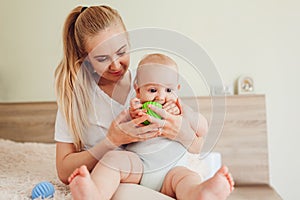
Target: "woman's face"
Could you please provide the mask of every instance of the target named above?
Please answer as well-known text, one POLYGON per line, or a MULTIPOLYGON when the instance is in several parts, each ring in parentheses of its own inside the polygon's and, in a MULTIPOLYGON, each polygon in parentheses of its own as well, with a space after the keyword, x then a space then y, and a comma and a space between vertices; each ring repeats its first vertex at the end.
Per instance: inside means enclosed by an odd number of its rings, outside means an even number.
POLYGON ((127 71, 129 66, 130 58, 128 53, 129 51, 129 44, 127 34, 122 26, 123 25, 115 24, 100 32, 94 37, 88 40, 87 43, 88 58, 97 73, 104 79, 111 82, 116 82, 120 80, 127 71))

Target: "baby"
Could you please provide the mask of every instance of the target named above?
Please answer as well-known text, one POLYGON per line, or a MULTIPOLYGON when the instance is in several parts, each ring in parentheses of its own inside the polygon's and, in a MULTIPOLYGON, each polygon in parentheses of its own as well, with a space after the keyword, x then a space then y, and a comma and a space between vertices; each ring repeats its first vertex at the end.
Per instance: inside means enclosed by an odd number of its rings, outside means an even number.
MULTIPOLYGON (((149 54, 140 61, 138 65, 135 81, 136 98, 131 101, 130 114, 132 118, 136 118, 142 116, 142 113, 150 112, 151 115, 156 116, 151 110, 147 109, 148 103, 157 106, 174 115, 184 114, 188 112, 183 112, 181 106, 179 108, 177 92, 180 88, 179 81, 178 68, 176 62, 166 55, 160 54, 149 54)), ((140 159, 143 161, 144 169, 143 175, 140 184, 157 191, 161 190, 165 176, 171 169, 177 166, 183 166, 186 164, 185 159, 186 148, 179 142, 162 137, 158 137, 146 141, 129 144, 126 149, 139 155, 140 159)), ((193 114, 187 115, 187 116, 191 126, 195 132, 197 132, 198 137, 203 137, 205 133, 201 132, 201 130, 197 130, 198 126, 199 116, 191 111, 189 112, 193 114)), ((163 129, 159 131, 163 134, 163 129)), ((188 108, 186 105, 184 108, 188 108)))
MULTIPOLYGON (((232 190, 234 183, 227 167, 223 167, 211 178, 204 182, 196 172, 192 171, 185 167, 185 156, 186 152, 189 148, 176 141, 176 138, 168 139, 165 134, 163 127, 159 132, 158 137, 141 142, 128 144, 125 148, 128 151, 113 151, 106 153, 98 163, 90 175, 85 166, 83 166, 73 172, 69 179, 72 194, 74 199, 110 199, 118 187, 120 183, 134 183, 143 185, 177 199, 194 200, 192 199, 207 200, 214 199, 225 200, 232 190)), ((197 137, 203 137, 206 133, 200 128, 208 123, 202 115, 194 112, 186 105, 181 106, 178 101, 177 92, 180 88, 178 81, 178 73, 177 64, 170 58, 162 54, 149 54, 141 60, 138 66, 135 83, 136 97, 130 103, 131 107, 129 112, 132 118, 137 118, 143 116, 147 111, 147 107, 142 110, 142 104, 146 102, 147 104, 160 105, 164 111, 176 115, 181 115, 186 118, 197 137)), ((197 153, 200 153, 201 143, 198 148, 197 153)), ((142 124, 139 126, 146 126, 142 124)))
MULTIPOLYGON (((204 137, 206 133, 203 131, 202 127, 207 125, 206 119, 200 114, 194 112, 191 108, 186 105, 177 103, 179 102, 177 93, 180 88, 178 69, 176 62, 166 55, 160 54, 148 54, 139 62, 135 80, 135 84, 136 98, 133 99, 130 104, 130 114, 133 119, 141 116, 146 113, 161 119, 161 117, 146 107, 150 104, 163 109, 167 112, 174 115, 183 115, 187 120, 198 137, 204 137)), ((157 137, 152 139, 127 145, 126 150, 134 152, 139 155, 140 158, 143 162, 144 169, 140 184, 152 189, 163 192, 170 190, 171 189, 166 187, 166 176, 169 172, 174 173, 176 172, 181 174, 180 176, 194 176, 194 180, 189 180, 183 181, 187 185, 192 184, 192 185, 200 181, 199 175, 191 171, 186 168, 186 157, 185 157, 187 148, 175 140, 171 140, 164 137, 157 137), (176 171, 176 169, 181 169, 181 172, 176 171)), ((199 144, 199 149, 195 152, 191 153, 200 153, 203 144, 199 144)), ((181 196, 175 192, 176 193, 169 196, 181 196)), ((162 136, 164 136, 163 130, 160 130, 162 136)), ((232 181, 230 176, 228 175, 228 180, 232 181)), ((234 183, 229 181, 230 185, 234 183)))

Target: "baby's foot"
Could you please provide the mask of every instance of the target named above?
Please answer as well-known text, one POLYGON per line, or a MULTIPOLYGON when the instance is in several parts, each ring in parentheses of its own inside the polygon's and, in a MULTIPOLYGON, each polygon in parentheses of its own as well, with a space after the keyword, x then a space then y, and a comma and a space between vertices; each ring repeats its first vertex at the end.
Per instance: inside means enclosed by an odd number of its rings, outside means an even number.
POLYGON ((225 200, 233 190, 234 188, 234 183, 233 179, 226 166, 222 166, 213 177, 191 189, 190 194, 190 195, 187 199, 208 200, 225 200))
POLYGON ((80 166, 82 167, 76 169, 70 176, 68 180, 70 184, 69 184, 73 199, 76 200, 88 199, 89 200, 96 200, 101 199, 101 196, 99 191, 91 178, 90 174, 86 166, 80 166))
POLYGON ((79 175, 79 168, 76 168, 70 176, 69 175, 68 182, 71 183, 74 178, 78 175, 79 175))

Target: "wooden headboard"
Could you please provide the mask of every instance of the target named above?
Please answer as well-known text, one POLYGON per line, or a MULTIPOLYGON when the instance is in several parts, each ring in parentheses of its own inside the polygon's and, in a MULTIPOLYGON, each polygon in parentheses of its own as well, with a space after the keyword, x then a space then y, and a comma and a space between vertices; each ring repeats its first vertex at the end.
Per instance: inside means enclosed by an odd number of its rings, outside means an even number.
POLYGON ((10 139, 15 141, 22 142, 42 142, 49 143, 54 142, 54 127, 57 109, 57 105, 56 102, 34 102, 30 103, 0 103, 0 138, 10 139))
MULTIPOLYGON (((228 96, 226 99, 226 113, 224 125, 219 139, 213 151, 220 152, 222 155, 222 160, 230 169, 237 185, 269 184, 268 146, 267 137, 266 111, 265 100, 265 95, 241 95, 239 96, 228 96)), ((197 100, 199 109, 209 120, 211 113, 211 97, 198 97, 197 100)), ((193 106, 193 98, 185 98, 184 102, 193 106)))
MULTIPOLYGON (((230 96, 226 98, 226 116, 222 133, 213 151, 221 152, 223 163, 229 166, 237 185, 265 184, 269 184, 268 150, 267 141, 265 95, 248 95, 246 96, 230 96)), ((53 142, 54 124, 57 108, 56 102, 40 102, 38 103, 0 103, 0 138, 10 139, 21 142, 53 142)), ((195 104, 195 98, 183 98, 184 102, 190 105, 194 108, 198 107, 205 116, 210 120, 211 112, 211 97, 197 97, 196 100, 199 103, 195 104)))

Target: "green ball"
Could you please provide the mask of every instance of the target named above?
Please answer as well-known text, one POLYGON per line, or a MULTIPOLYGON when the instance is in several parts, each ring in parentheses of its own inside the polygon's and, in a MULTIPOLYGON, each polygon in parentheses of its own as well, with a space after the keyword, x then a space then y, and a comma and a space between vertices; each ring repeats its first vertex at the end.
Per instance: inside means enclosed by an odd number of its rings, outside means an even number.
MULTIPOLYGON (((148 107, 149 104, 153 105, 159 108, 162 108, 162 105, 161 104, 156 102, 149 101, 144 103, 143 102, 142 109, 146 109, 147 110, 147 114, 156 118, 161 119, 162 119, 162 117, 153 111, 148 107)), ((141 124, 148 125, 151 123, 147 120, 145 121, 141 124)))

